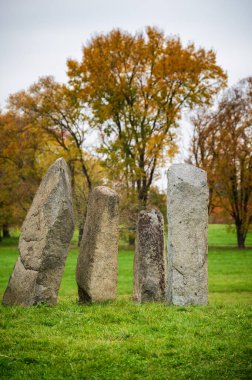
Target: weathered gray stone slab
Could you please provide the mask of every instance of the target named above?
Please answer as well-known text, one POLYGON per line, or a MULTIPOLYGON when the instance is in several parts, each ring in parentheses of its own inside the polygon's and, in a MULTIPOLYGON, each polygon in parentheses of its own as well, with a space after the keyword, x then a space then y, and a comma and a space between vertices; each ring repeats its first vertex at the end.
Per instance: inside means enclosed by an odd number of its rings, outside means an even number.
POLYGON ((165 297, 165 268, 164 245, 164 224, 162 215, 157 209, 152 209, 148 211, 144 210, 139 213, 136 232, 136 245, 134 261, 134 290, 133 299, 139 303, 146 302, 163 301, 165 297))
POLYGON ((3 298, 3 304, 10 305, 18 305, 29 306, 39 303, 56 304, 58 292, 74 227, 70 179, 67 165, 64 159, 60 158, 51 165, 42 181, 22 226, 19 242, 19 256, 3 298))
POLYGON ((119 223, 118 200, 118 196, 116 192, 104 186, 99 186, 94 189, 90 196, 87 209, 87 214, 77 263, 76 274, 76 279, 78 287, 79 299, 79 303, 85 303, 99 301, 113 300, 116 296, 118 265, 118 243, 119 223))
POLYGON ((206 172, 196 167, 186 164, 173 164, 168 171, 168 191, 167 196, 168 202, 167 206, 168 216, 168 274, 167 297, 167 302, 177 305, 204 305, 208 303, 208 263, 207 265, 208 239, 207 233, 208 227, 208 199, 209 195, 206 172))

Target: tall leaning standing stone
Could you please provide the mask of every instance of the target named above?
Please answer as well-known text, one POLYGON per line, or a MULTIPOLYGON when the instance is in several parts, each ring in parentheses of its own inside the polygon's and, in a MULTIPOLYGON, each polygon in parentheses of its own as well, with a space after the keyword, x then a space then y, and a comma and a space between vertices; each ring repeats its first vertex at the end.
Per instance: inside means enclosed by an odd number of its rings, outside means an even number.
POLYGON ((116 296, 118 265, 118 245, 119 223, 118 200, 118 196, 116 192, 104 186, 99 186, 94 189, 90 195, 87 210, 87 214, 77 263, 76 274, 76 279, 78 287, 79 303, 85 303, 99 301, 113 300, 116 296))
POLYGON ((208 302, 208 270, 207 257, 208 245, 207 241, 208 217, 208 201, 209 195, 206 172, 196 167, 186 164, 173 164, 168 171, 168 191, 167 195, 168 201, 167 207, 168 211, 168 275, 167 298, 168 302, 177 305, 206 305, 208 302))
POLYGON ((164 246, 164 226, 162 213, 155 209, 144 210, 139 213, 136 232, 136 247, 134 261, 134 289, 133 300, 141 303, 146 302, 163 301, 165 296, 165 269, 164 246))
POLYGON ((51 165, 47 173, 43 179, 35 196, 31 207, 22 226, 19 242, 19 256, 10 279, 3 298, 3 304, 29 306, 40 303, 56 304, 58 292, 73 231, 74 224, 71 195, 71 187, 68 169, 67 165, 64 159, 60 158, 51 165))

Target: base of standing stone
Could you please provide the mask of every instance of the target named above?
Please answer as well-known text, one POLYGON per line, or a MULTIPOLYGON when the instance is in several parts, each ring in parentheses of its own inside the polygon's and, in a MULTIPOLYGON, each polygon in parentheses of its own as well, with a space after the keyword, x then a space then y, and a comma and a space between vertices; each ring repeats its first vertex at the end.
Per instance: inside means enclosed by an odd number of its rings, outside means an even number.
POLYGON ((35 304, 35 291, 38 272, 36 271, 25 269, 19 257, 15 265, 13 272, 6 290, 4 296, 2 304, 7 305, 13 305, 30 306, 35 304))

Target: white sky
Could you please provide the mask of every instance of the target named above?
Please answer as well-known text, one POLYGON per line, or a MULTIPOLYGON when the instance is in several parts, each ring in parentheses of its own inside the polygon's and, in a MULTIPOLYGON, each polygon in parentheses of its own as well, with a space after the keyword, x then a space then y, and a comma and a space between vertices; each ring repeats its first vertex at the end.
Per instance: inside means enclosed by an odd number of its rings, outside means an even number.
POLYGON ((52 75, 59 81, 66 81, 66 59, 70 57, 80 60, 82 55, 82 47, 90 36, 96 33, 109 31, 116 26, 134 33, 137 30, 141 30, 147 25, 154 25, 163 29, 166 34, 179 35, 185 43, 191 41, 207 49, 214 48, 217 53, 217 61, 227 72, 229 76, 229 84, 233 84, 244 77, 252 75, 252 0, 104 0, 0 0, 0 44, 1 48, 0 71, 0 108, 5 107, 5 101, 10 94, 26 88, 37 80, 39 76, 52 75))
POLYGON ((52 75, 59 81, 65 81, 66 60, 68 57, 80 59, 82 46, 92 34, 103 31, 109 31, 114 27, 118 27, 134 32, 148 25, 155 25, 162 28, 166 34, 178 34, 184 42, 193 41, 198 45, 208 48, 214 48, 217 53, 218 63, 228 72, 230 85, 244 77, 252 74, 252 0, 95 0, 0 0, 0 44, 1 48, 0 71, 0 105, 3 107, 9 94, 27 87, 37 80, 39 76, 52 75))

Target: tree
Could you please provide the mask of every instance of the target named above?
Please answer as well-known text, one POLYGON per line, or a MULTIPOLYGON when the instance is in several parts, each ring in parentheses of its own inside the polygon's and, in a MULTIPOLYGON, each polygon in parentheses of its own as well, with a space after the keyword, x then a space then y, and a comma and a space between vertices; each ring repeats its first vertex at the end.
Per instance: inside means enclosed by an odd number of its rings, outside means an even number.
POLYGON ((66 86, 56 82, 52 76, 41 78, 26 91, 22 91, 10 96, 8 102, 8 106, 11 111, 16 114, 21 115, 26 118, 27 122, 46 132, 49 136, 55 140, 59 146, 72 155, 72 158, 69 157, 69 162, 79 161, 81 168, 89 189, 91 189, 92 185, 90 175, 83 154, 83 146, 86 132, 85 123, 85 116, 79 106, 74 94, 69 92, 66 86))
POLYGON ((193 135, 191 143, 191 156, 189 159, 189 163, 192 163, 199 167, 204 168, 207 172, 208 176, 209 198, 208 213, 211 214, 215 208, 219 205, 219 201, 216 195, 215 189, 216 175, 215 169, 216 163, 216 155, 215 148, 216 141, 218 137, 218 130, 215 125, 211 123, 213 116, 209 111, 208 107, 203 107, 198 109, 195 114, 191 119, 193 126, 193 135))
POLYGON ((236 227, 237 243, 239 248, 244 248, 247 234, 250 225, 252 221, 252 76, 241 81, 235 86, 229 89, 222 98, 219 103, 217 109, 206 112, 201 112, 193 119, 194 131, 191 150, 192 150, 192 162, 204 169, 208 172, 209 183, 211 198, 211 210, 215 207, 214 199, 226 210, 233 219, 236 227))
POLYGON ((41 151, 43 138, 37 134, 36 130, 27 126, 23 119, 10 113, 2 113, 0 116, 0 227, 3 232, 3 237, 9 236, 9 225, 18 225, 23 219, 29 207, 42 175, 41 156, 45 154, 41 151))
POLYGON ((192 108, 196 105, 210 103, 212 98, 226 83, 226 76, 222 69, 216 64, 216 56, 212 50, 207 51, 202 48, 198 49, 192 43, 184 47, 178 37, 167 37, 158 29, 151 27, 146 27, 146 34, 138 33, 134 36, 120 30, 114 30, 107 34, 101 34, 94 37, 83 50, 83 57, 80 63, 74 60, 68 60, 69 88, 82 105, 83 109, 89 117, 90 124, 99 130, 102 143, 99 150, 113 178, 117 178, 122 172, 129 191, 137 192, 139 207, 146 207, 148 194, 157 168, 166 157, 174 155, 177 150, 175 139, 175 131, 183 109, 187 107, 192 108))
POLYGON ((87 202, 88 195, 94 185, 101 182, 101 172, 104 172, 98 160, 91 156, 88 152, 84 150, 84 145, 87 133, 86 116, 75 95, 65 85, 57 83, 52 76, 40 78, 36 83, 29 87, 27 91, 22 91, 9 96, 8 107, 13 114, 23 118, 29 125, 36 129, 38 133, 46 135, 50 142, 48 148, 54 159, 60 155, 65 157, 71 172, 72 184, 76 221, 79 225, 79 234, 81 238, 83 228, 85 212, 85 206, 87 202))

